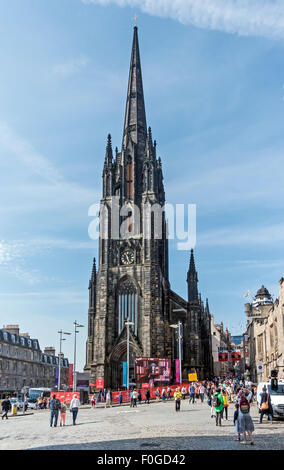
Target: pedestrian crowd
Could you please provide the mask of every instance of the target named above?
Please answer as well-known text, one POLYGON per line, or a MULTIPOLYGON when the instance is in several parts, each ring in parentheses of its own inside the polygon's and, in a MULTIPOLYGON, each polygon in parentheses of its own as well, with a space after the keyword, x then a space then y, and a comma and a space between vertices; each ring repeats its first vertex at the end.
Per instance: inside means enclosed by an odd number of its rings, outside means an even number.
MULTIPOLYGON (((254 425, 250 413, 251 404, 256 400, 256 386, 250 382, 233 379, 228 379, 222 380, 215 378, 211 381, 207 380, 200 382, 192 382, 187 385, 178 386, 173 390, 170 386, 166 387, 157 388, 155 392, 155 401, 160 401, 165 402, 173 398, 176 412, 181 411, 181 404, 188 396, 188 404, 193 405, 199 400, 201 404, 205 403, 209 406, 211 418, 215 419, 216 426, 222 426, 222 421, 231 419, 234 424, 236 436, 235 440, 243 444, 247 444, 254 445, 253 433, 254 431, 254 425), (230 405, 234 407, 234 412, 231 418, 229 418, 229 409, 230 405)), ((50 409, 50 427, 57 427, 58 421, 60 426, 65 426, 68 406, 65 401, 61 402, 54 393, 49 399, 41 397, 39 397, 36 404, 38 409, 50 409)), ((260 398, 260 423, 262 423, 264 414, 268 416, 268 420, 272 423, 273 417, 273 411, 270 396, 265 385, 264 385, 260 398)), ((106 407, 112 407, 113 400, 111 390, 103 389, 97 395, 93 394, 90 398, 91 407, 94 409, 97 403, 103 403, 106 407)), ((75 426, 80 405, 80 401, 75 393, 68 407, 72 416, 72 422, 75 426)), ((130 407, 136 407, 142 404, 142 395, 140 390, 133 388, 130 392, 130 407)), ((11 404, 10 397, 6 396, 2 401, 2 419, 8 419, 8 414, 11 409, 11 404)), ((149 405, 151 393, 148 387, 144 393, 144 403, 149 405)), ((118 397, 118 402, 121 406, 123 402, 123 395, 120 390, 118 397)), ((25 410, 29 403, 25 397, 24 405, 25 410)))

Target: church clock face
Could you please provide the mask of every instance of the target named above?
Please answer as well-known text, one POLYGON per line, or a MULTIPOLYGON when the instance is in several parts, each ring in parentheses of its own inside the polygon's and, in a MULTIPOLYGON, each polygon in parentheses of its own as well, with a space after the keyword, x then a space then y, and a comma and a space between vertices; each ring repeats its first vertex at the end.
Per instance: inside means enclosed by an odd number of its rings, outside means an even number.
POLYGON ((127 250, 123 252, 121 256, 121 263, 124 265, 130 265, 134 263, 134 252, 131 250, 127 250))

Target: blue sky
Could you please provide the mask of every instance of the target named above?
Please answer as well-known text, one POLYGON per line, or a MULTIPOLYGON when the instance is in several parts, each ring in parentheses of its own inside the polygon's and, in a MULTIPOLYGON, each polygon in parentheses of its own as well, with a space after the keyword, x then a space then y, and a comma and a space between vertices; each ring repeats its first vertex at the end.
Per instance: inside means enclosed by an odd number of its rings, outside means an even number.
MULTIPOLYGON (((235 334, 241 333, 246 320, 243 313, 244 295, 248 289, 253 293, 263 284, 277 297, 278 282, 283 273, 283 252, 284 230, 283 212, 284 22, 283 1, 240 0, 238 9, 233 1, 208 0, 199 5, 191 0, 162 1, 12 0, 1 3, 0 28, 0 196, 0 325, 19 323, 22 333, 26 331, 39 340, 41 347, 53 345, 58 349, 59 329, 73 332, 74 319, 87 326, 88 286, 93 257, 97 255, 97 244, 88 238, 88 207, 100 199, 102 170, 107 134, 111 132, 114 145, 121 144, 134 16, 137 12, 147 117, 163 161, 166 196, 169 203, 197 204, 197 243, 195 254, 202 297, 207 297, 216 322, 222 321, 235 334)), ((186 296, 186 276, 189 260, 189 252, 177 251, 175 241, 170 244, 170 284, 181 296, 186 296)), ((78 363, 80 370, 84 367, 87 327, 78 334, 78 363)), ((64 345, 64 353, 73 361, 73 339, 69 336, 64 345)))

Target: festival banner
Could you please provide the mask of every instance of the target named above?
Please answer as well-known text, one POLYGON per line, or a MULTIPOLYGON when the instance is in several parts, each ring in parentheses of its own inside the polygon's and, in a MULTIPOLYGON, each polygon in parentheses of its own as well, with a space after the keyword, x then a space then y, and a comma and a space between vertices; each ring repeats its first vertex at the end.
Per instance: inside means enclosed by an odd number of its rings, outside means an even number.
POLYGON ((122 380, 122 385, 123 387, 127 387, 127 362, 123 362, 122 365, 123 365, 122 380))
POLYGON ((180 363, 179 359, 176 359, 175 361, 175 365, 176 381, 178 383, 180 383, 180 372, 179 361, 180 363))
POLYGON ((241 354, 240 350, 232 350, 231 353, 231 358, 233 362, 238 361, 242 360, 241 359, 241 354))
POLYGON ((72 388, 73 390, 73 364, 69 364, 69 369, 68 382, 69 388, 72 388))
POLYGON ((225 350, 220 348, 218 351, 218 354, 219 362, 227 362, 228 360, 228 350, 225 350))

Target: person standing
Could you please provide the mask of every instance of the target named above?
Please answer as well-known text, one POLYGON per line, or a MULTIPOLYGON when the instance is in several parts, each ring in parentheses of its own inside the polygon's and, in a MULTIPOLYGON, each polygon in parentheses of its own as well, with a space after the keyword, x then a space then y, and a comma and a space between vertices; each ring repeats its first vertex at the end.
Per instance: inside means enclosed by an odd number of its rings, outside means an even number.
POLYGON ((169 385, 167 388, 167 399, 168 401, 171 397, 171 389, 169 385))
POLYGON ((243 435, 243 440, 240 444, 248 444, 246 437, 246 432, 251 438, 250 444, 254 446, 254 442, 252 434, 254 430, 254 425, 252 419, 250 415, 250 406, 251 392, 249 393, 248 391, 242 390, 238 399, 239 409, 238 423, 239 425, 239 433, 243 435))
POLYGON ((145 405, 146 403, 150 404, 150 392, 148 387, 145 393, 145 405))
POLYGON ((223 397, 222 397, 220 388, 218 388, 214 394, 213 397, 213 405, 215 409, 216 417, 216 426, 221 426, 221 421, 222 413, 224 406, 223 397))
POLYGON ((57 427, 58 416, 59 414, 59 410, 61 406, 60 401, 57 399, 55 393, 52 397, 52 398, 50 401, 50 427, 55 426, 53 427, 57 427), (53 423, 54 421, 54 424, 53 423))
POLYGON ((228 419, 228 415, 229 399, 228 394, 226 388, 223 388, 221 394, 222 392, 222 394, 224 405, 222 416, 222 420, 223 418, 223 414, 225 411, 225 416, 227 421, 228 419))
POLYGON ((141 406, 142 403, 142 397, 141 390, 139 390, 138 393, 138 401, 141 406))
POLYGON ((67 407, 65 402, 64 401, 61 405, 60 412, 60 426, 65 426, 65 422, 66 416, 67 407))
POLYGON ((205 388, 203 384, 201 384, 199 388, 199 393, 201 401, 202 404, 204 401, 205 388))
POLYGON ((185 400, 186 393, 186 389, 184 385, 181 390, 182 395, 182 399, 185 400))
POLYGON ((137 403, 138 393, 136 389, 134 389, 133 392, 133 407, 137 407, 137 403))
POLYGON ((28 400, 26 396, 24 397, 23 408, 23 412, 25 413, 27 411, 28 407, 28 400))
POLYGON ((78 412, 80 406, 80 402, 77 396, 77 394, 74 394, 70 404, 70 412, 72 412, 73 421, 73 425, 76 425, 76 420, 78 412))
POLYGON ((122 398, 123 400, 122 393, 120 390, 118 398, 119 402, 119 405, 123 404, 122 403, 122 398))
POLYGON ((271 398, 267 390, 266 386, 264 386, 262 390, 262 392, 260 396, 260 407, 261 411, 260 416, 260 425, 262 422, 264 414, 267 414, 268 416, 268 420, 273 421, 273 410, 271 402, 271 398))
POLYGON ((193 404, 195 401, 195 388, 193 384, 191 382, 189 389, 189 396, 190 394, 189 401, 189 405, 192 401, 193 404))
POLYGON ((238 421, 239 411, 239 405, 237 402, 235 405, 234 419, 235 431, 237 435, 237 438, 234 440, 240 441, 239 423, 238 421))
POLYGON ((2 420, 3 420, 5 416, 6 420, 8 419, 8 412, 10 411, 11 407, 10 397, 9 396, 5 396, 7 397, 2 401, 2 420))
POLYGON ((176 389, 174 393, 175 406, 175 410, 177 411, 180 411, 180 406, 182 395, 182 394, 179 387, 177 388, 176 389))
POLYGON ((111 400, 111 393, 109 389, 106 394, 105 401, 105 408, 110 407, 112 407, 111 400))

